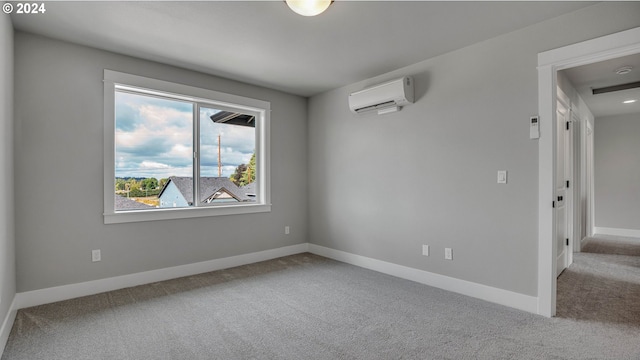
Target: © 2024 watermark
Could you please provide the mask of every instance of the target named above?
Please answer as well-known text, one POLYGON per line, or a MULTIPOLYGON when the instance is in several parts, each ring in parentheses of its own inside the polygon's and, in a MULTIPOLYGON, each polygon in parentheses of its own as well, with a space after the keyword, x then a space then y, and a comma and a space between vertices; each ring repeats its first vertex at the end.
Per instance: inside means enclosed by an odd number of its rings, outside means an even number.
POLYGON ((13 14, 11 13, 20 14, 44 14, 46 11, 45 2, 36 3, 38 2, 17 2, 13 3, 7 2, 2 5, 2 11, 6 14, 13 14))

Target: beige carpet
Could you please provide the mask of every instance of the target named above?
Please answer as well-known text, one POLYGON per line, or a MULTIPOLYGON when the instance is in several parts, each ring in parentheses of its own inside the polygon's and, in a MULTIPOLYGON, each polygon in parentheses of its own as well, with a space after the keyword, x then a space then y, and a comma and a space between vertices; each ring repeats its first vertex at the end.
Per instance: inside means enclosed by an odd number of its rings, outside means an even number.
POLYGON ((558 277, 557 317, 587 321, 594 321, 606 324, 636 328, 640 327, 640 239, 609 236, 591 237, 583 248, 583 252, 574 254, 574 263, 558 277))
MULTIPOLYGON (((575 308, 567 314, 575 302, 569 301, 561 306, 563 317, 550 319, 389 276, 309 254, 301 254, 270 261, 20 310, 3 355, 2 360, 77 359, 190 359, 289 359, 293 360, 332 359, 484 359, 489 360, 510 359, 597 359, 640 360, 640 328, 638 324, 637 304, 631 304, 625 295, 610 295, 613 300, 598 292, 602 285, 589 284, 592 279, 602 283, 604 275, 592 274, 592 269, 577 271, 588 277, 570 283, 582 283, 575 288, 587 289, 586 293, 576 292, 580 298, 598 297, 600 301, 580 305, 586 313, 575 308), (612 308, 605 316, 598 312, 601 306, 612 308)), ((620 287, 637 291, 638 277, 629 280, 620 287)), ((577 267, 587 264, 588 255, 577 257, 577 267)), ((632 267, 630 256, 626 256, 627 265, 603 266, 613 268, 632 267)), ((564 293, 565 281, 574 272, 570 271, 561 281, 560 292, 564 293)))

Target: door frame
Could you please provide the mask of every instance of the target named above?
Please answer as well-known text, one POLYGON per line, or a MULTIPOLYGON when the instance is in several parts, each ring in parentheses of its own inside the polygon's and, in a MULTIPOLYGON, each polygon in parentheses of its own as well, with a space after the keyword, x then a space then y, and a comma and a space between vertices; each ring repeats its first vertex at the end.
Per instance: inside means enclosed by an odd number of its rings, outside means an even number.
POLYGON ((574 247, 574 252, 581 252, 584 244, 594 233, 593 228, 594 221, 593 214, 594 195, 593 186, 594 177, 593 166, 593 125, 589 118, 585 116, 577 120, 581 123, 579 138, 580 146, 580 168, 577 170, 580 174, 580 189, 575 194, 577 202, 580 202, 580 210, 577 216, 576 222, 577 226, 574 247))
POLYGON ((585 143, 586 151, 585 155, 586 159, 586 174, 585 178, 586 182, 587 199, 586 222, 586 226, 585 237, 590 237, 594 235, 595 220, 594 213, 595 194, 594 191, 594 130, 592 125, 587 120, 585 130, 585 143))
POLYGON ((556 49, 543 52, 538 54, 538 107, 540 130, 540 136, 538 146, 538 198, 538 314, 548 317, 554 316, 556 312, 556 292, 557 288, 556 273, 555 221, 552 205, 555 180, 555 118, 557 95, 557 71, 628 55, 640 53, 640 27, 593 39, 556 49))
POLYGON ((572 135, 574 143, 573 156, 574 167, 573 170, 572 188, 574 219, 572 254, 572 262, 573 260, 573 253, 581 252, 582 246, 582 240, 587 238, 588 231, 586 230, 587 224, 585 214, 587 210, 589 198, 590 194, 586 194, 585 190, 587 186, 588 170, 586 167, 587 149, 586 145, 587 139, 587 130, 589 118, 579 111, 572 112, 572 135))

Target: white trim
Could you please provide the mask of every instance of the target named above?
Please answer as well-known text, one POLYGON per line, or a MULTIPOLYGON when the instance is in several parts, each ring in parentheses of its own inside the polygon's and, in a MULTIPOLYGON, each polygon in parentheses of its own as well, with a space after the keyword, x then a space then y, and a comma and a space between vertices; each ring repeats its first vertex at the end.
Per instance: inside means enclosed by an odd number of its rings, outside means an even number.
POLYGON ((510 307, 533 313, 537 313, 537 297, 526 295, 442 275, 358 255, 317 245, 313 244, 309 244, 309 252, 332 259, 404 279, 413 281, 430 286, 510 307))
POLYGON ((588 201, 587 208, 587 232, 586 236, 592 236, 595 232, 594 226, 595 222, 595 197, 594 188, 595 184, 594 169, 594 133, 592 123, 587 120, 586 129, 587 152, 586 156, 588 160, 588 164, 587 166, 589 170, 587 173, 589 184, 587 188, 588 193, 587 196, 588 201))
POLYGON ((16 298, 14 297, 10 308, 0 328, 0 358, 2 357, 4 349, 8 340, 10 333, 14 323, 17 312, 16 305, 16 298))
POLYGON ((594 227, 594 235, 611 235, 616 236, 629 237, 640 238, 640 230, 634 229, 611 228, 605 227, 594 227))
MULTIPOLYGON (((217 216, 269 212, 271 211, 271 204, 248 204, 242 203, 240 204, 234 204, 212 207, 169 208, 163 209, 124 211, 120 211, 113 213, 104 213, 104 224, 110 224, 162 220, 217 216)), ((106 198, 113 198, 113 196, 109 196, 106 198)))
POLYGON ((13 309, 19 309, 96 294, 109 291, 167 280, 204 273, 268 260, 300 253, 308 252, 308 244, 304 243, 279 248, 196 263, 160 269, 74 284, 67 285, 19 293, 15 296, 13 309))
POLYGON ((557 84, 556 73, 551 67, 538 68, 539 127, 540 135, 538 143, 538 193, 539 197, 538 202, 538 300, 537 313, 549 317, 555 315, 556 295, 556 283, 557 251, 554 242, 555 224, 554 211, 552 204, 554 197, 555 161, 554 157, 555 129, 555 115, 557 103, 557 84))
POLYGON ((636 54, 638 51, 638 40, 640 37, 640 27, 636 27, 631 29, 581 42, 563 47, 543 52, 538 54, 538 67, 553 66, 558 68, 558 70, 594 63, 628 55, 636 54))
POLYGON ((124 86, 128 85, 137 88, 148 89, 153 92, 161 91, 170 93, 185 100, 200 102, 211 102, 218 105, 227 105, 236 108, 242 108, 252 111, 259 111, 263 109, 270 109, 270 102, 222 92, 181 84, 136 75, 105 69, 104 70, 104 78, 105 82, 110 82, 124 86))
POLYGON ((611 59, 640 52, 640 27, 628 30, 556 49, 538 54, 538 109, 540 117, 540 135, 538 154, 539 171, 538 192, 539 200, 538 205, 538 313, 548 317, 555 315, 556 307, 556 249, 552 242, 555 238, 554 213, 551 204, 553 198, 554 170, 554 124, 556 104, 557 71, 573 67, 611 59))

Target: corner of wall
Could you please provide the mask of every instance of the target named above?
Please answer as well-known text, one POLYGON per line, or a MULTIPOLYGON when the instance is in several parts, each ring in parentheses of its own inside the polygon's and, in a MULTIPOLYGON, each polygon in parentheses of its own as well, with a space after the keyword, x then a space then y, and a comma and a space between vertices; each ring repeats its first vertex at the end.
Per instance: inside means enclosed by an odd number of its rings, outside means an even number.
POLYGON ((15 303, 15 297, 11 304, 10 308, 0 326, 0 358, 1 358, 5 347, 11 332, 12 327, 16 317, 17 311, 15 303))
POLYGON ((14 119, 13 103, 14 83, 13 79, 14 65, 14 32, 11 20, 8 16, 0 16, 0 69, 0 170, 3 175, 0 179, 0 196, 3 200, 0 204, 0 272, 0 329, 0 356, 1 356, 10 332, 16 312, 13 307, 16 292, 14 210, 14 191, 13 187, 14 181, 13 137, 14 119))

